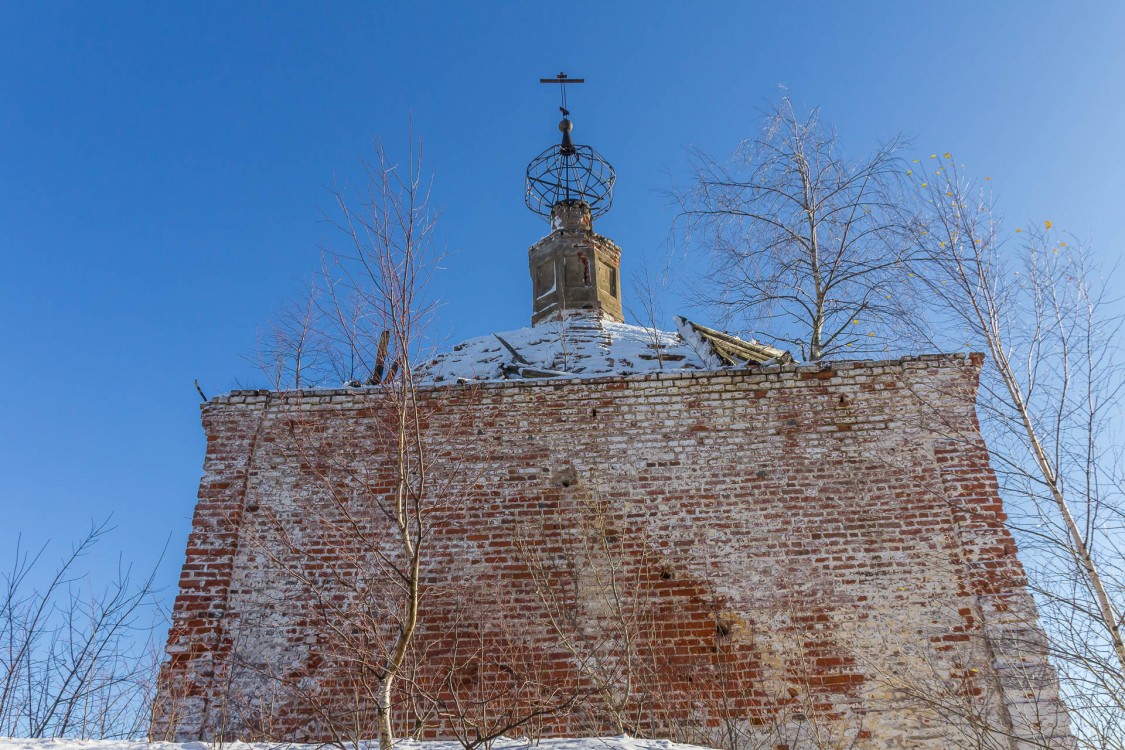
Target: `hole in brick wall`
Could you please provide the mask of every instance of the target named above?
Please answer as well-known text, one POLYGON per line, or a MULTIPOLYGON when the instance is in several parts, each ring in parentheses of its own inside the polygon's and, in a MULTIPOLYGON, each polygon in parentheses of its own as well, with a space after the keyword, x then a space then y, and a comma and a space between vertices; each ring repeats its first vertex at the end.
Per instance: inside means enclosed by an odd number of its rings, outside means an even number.
POLYGON ((841 394, 838 400, 838 405, 842 407, 848 406, 850 402, 845 394, 841 394))
POLYGON ((669 568, 665 567, 660 570, 659 576, 661 580, 671 580, 673 577, 672 572, 669 568))
POLYGON ((583 285, 586 287, 590 287, 592 282, 591 279, 591 272, 589 259, 583 252, 578 252, 577 256, 582 265, 583 277, 583 285))
POLYGON ((597 417, 597 408, 592 408, 591 411, 591 416, 595 418, 597 417))
POLYGON ((560 487, 567 488, 571 486, 577 482, 577 477, 576 472, 573 466, 565 466, 555 471, 554 476, 555 484, 560 487))
POLYGON ((247 512, 254 512, 259 509, 259 505, 257 501, 251 500, 247 504, 245 508, 247 512))
POLYGON ((738 615, 732 612, 723 612, 717 615, 716 622, 716 634, 720 640, 731 637, 741 628, 745 627, 745 621, 738 615))

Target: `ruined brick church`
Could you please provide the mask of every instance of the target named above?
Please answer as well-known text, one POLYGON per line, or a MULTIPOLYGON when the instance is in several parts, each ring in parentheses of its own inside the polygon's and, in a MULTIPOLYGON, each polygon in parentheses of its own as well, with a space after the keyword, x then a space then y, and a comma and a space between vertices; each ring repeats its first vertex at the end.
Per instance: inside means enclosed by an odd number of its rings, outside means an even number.
MULTIPOLYGON (((418 394, 434 502, 428 511, 417 630, 394 698, 396 731, 403 737, 481 739, 498 729, 525 736, 635 734, 730 748, 1068 748, 1074 743, 974 411, 981 355, 941 354, 886 360, 798 364, 787 352, 681 320, 673 333, 623 323, 619 246, 594 232, 593 220, 609 207, 614 175, 594 149, 572 143, 570 120, 564 116, 562 140, 529 167, 528 205, 550 219, 550 233, 530 248, 531 327, 471 340, 427 362, 418 394)), ((377 385, 298 391, 234 391, 202 405, 207 455, 153 715, 153 739, 259 739, 340 742, 342 737, 374 736, 370 666, 393 635, 394 576, 380 534, 391 520, 369 510, 389 486, 387 459, 373 433, 383 404, 377 385)))

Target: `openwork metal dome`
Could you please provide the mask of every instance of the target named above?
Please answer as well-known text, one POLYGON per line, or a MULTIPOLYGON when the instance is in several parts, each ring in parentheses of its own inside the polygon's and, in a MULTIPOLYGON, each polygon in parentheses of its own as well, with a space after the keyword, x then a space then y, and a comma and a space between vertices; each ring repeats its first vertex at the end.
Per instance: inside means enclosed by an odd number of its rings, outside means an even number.
POLYGON ((612 165, 590 146, 572 144, 570 135, 573 125, 565 116, 559 126, 563 134, 561 143, 545 150, 529 163, 527 168, 525 202, 530 210, 548 219, 554 206, 563 201, 582 201, 589 205, 592 216, 597 217, 608 211, 612 204, 613 188, 616 176, 612 165))

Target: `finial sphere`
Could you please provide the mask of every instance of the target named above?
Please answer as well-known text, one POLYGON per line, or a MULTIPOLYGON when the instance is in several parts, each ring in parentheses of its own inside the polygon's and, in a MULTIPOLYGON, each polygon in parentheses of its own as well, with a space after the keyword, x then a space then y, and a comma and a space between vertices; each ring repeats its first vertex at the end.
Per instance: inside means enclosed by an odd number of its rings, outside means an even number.
POLYGON ((573 123, 569 119, 565 118, 559 123, 559 130, 565 133, 573 131, 573 123))

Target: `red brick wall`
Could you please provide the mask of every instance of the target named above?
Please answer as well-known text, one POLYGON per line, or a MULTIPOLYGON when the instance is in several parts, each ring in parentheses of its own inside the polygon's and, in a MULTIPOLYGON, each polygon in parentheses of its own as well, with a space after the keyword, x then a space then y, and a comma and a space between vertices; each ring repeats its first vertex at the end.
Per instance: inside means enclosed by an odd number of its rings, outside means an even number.
MULTIPOLYGON (((531 723, 532 731, 592 734, 622 731, 749 747, 948 747, 973 741, 979 725, 1025 738, 1069 736, 1050 670, 973 411, 979 360, 944 356, 876 363, 445 387, 424 392, 422 411, 430 482, 421 624, 395 715, 400 731, 445 737, 469 720, 494 724, 530 705, 566 706, 531 723)), ((386 587, 393 550, 378 503, 393 486, 380 394, 358 390, 301 393, 234 392, 203 407, 209 448, 153 725, 153 736, 330 739, 342 724, 370 735, 374 713, 361 684, 372 672, 359 662, 385 647, 395 599, 386 587)))

